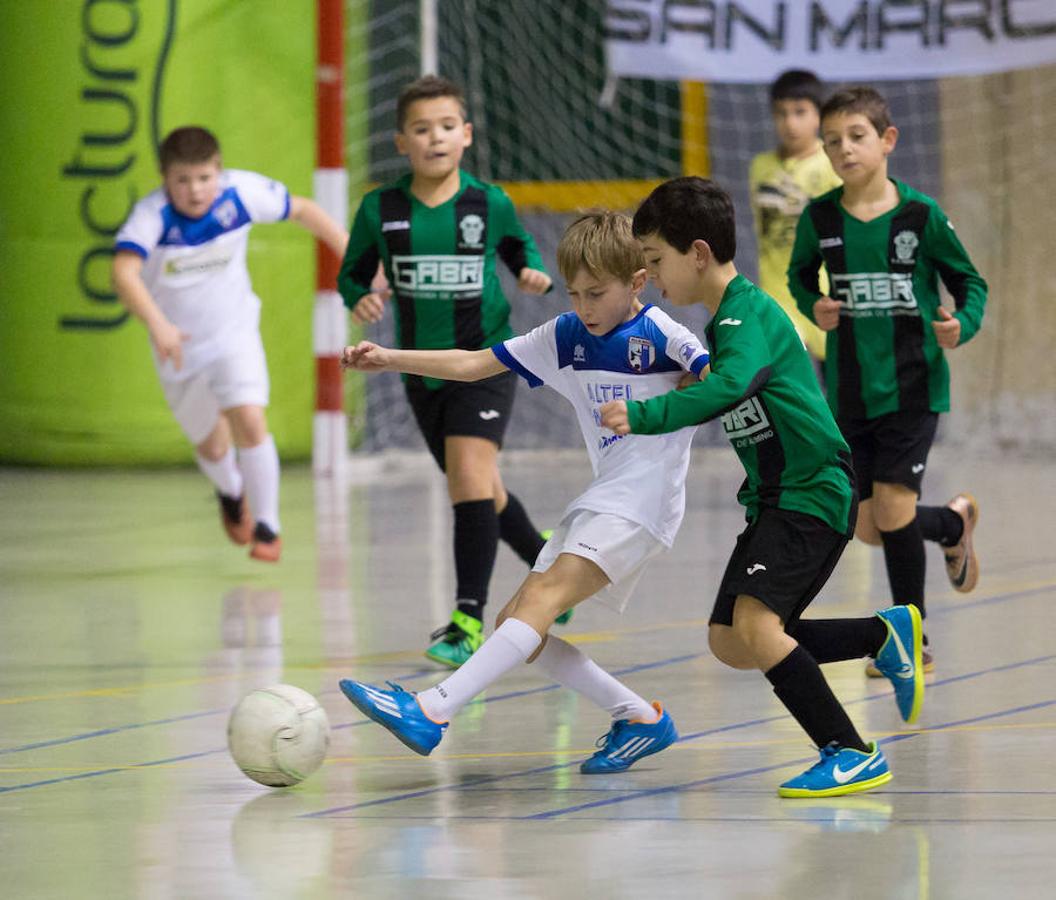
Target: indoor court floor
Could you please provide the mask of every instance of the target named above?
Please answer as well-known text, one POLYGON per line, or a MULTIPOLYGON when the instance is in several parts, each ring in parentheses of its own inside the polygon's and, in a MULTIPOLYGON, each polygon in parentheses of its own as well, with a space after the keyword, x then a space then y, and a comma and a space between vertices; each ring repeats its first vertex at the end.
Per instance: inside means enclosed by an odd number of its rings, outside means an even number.
MULTIPOLYGON (((459 714, 433 757, 419 758, 351 707, 335 687, 340 676, 423 689, 444 674, 420 655, 429 633, 448 618, 453 588, 449 510, 440 477, 422 458, 358 466, 346 486, 314 481, 307 468, 286 467, 283 482, 284 558, 277 567, 254 562, 223 538, 209 487, 194 471, 0 471, 0 896, 35 898, 645 898, 1051 898, 1056 877, 1056 548, 1052 512, 1056 481, 1052 462, 966 459, 938 447, 925 482, 925 501, 940 504, 959 489, 971 489, 980 500, 980 585, 970 596, 951 592, 936 548, 929 546, 929 633, 937 659, 917 728, 902 726, 887 681, 867 681, 860 661, 827 666, 826 674, 864 736, 881 739, 895 778, 875 792, 834 800, 780 800, 775 786, 817 759, 760 674, 725 669, 706 650, 706 622, 723 568, 743 518, 734 496, 743 475, 728 447, 696 451, 690 473, 687 517, 673 552, 653 564, 623 617, 588 601, 563 632, 648 698, 662 700, 678 724, 681 742, 618 776, 583 776, 577 766, 608 726, 605 714, 523 667, 459 714), (274 790, 247 780, 226 755, 226 715, 243 693, 280 681, 317 694, 333 725, 329 757, 322 768, 296 789, 274 790)), ((590 478, 584 453, 514 455, 503 464, 506 480, 543 528, 590 478)), ((888 605, 881 551, 853 544, 808 616, 857 615, 888 605)), ((524 566, 501 547, 490 603, 494 614, 523 577, 524 566)))

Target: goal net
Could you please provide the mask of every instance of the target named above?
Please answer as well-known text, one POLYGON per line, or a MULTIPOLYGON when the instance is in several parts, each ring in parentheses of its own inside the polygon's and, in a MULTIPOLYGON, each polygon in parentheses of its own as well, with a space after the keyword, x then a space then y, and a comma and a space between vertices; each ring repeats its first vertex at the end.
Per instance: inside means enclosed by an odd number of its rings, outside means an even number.
MULTIPOLYGON (((447 0, 436 4, 437 71, 463 85, 476 135, 462 165, 478 177, 503 184, 517 204, 522 221, 535 238, 557 286, 546 298, 520 295, 509 272, 501 272, 516 332, 524 331, 571 307, 556 272, 555 248, 574 210, 596 204, 632 210, 658 181, 685 173, 711 176, 732 193, 737 210, 738 268, 750 278, 756 275, 756 251, 747 186, 748 163, 757 152, 774 148, 766 84, 695 83, 611 77, 605 61, 605 0, 447 0)), ((1024 452, 1050 452, 1056 445, 1056 360, 1048 348, 1056 332, 1056 305, 1048 297, 1056 278, 1056 256, 1048 247, 1056 228, 1056 169, 1050 149, 1056 137, 1056 67, 1046 66, 993 75, 877 83, 889 101, 901 136, 891 162, 892 175, 939 199, 991 289, 986 318, 978 338, 951 355, 953 409, 940 438, 984 449, 997 446, 1024 452)), ((418 0, 371 3, 358 43, 366 49, 366 62, 353 63, 347 90, 366 101, 354 105, 349 134, 367 136, 362 164, 353 175, 353 209, 365 188, 396 178, 406 170, 392 143, 396 94, 421 71, 418 0)), ((357 411, 361 452, 424 447, 395 374, 367 378, 366 407, 357 411)), ((507 448, 575 447, 582 441, 572 413, 548 391, 519 385, 507 448)), ((365 336, 387 343, 394 338, 391 312, 382 324, 365 328, 365 336)), ((706 311, 666 309, 700 334, 706 311)), ((703 428, 698 441, 719 442, 722 437, 715 426, 703 428)))

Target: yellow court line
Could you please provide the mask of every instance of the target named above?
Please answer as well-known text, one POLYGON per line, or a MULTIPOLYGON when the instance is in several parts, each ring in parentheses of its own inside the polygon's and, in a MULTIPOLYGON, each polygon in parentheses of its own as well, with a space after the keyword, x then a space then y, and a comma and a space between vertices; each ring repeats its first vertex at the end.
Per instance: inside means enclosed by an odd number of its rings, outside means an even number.
POLYGON ((230 680, 242 677, 244 673, 230 673, 222 675, 198 677, 107 688, 103 688, 8 698, 0 698, 0 705, 7 705, 65 699, 120 696, 150 689, 211 683, 230 680))

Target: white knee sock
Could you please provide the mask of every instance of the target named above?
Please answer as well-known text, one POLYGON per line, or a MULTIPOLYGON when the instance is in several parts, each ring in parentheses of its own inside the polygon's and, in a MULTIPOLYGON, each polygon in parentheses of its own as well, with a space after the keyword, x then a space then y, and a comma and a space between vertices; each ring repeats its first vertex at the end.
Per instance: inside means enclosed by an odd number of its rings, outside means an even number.
POLYGON ((521 620, 508 618, 454 674, 431 689, 418 694, 419 704, 429 717, 439 722, 447 721, 474 697, 515 667, 524 663, 540 644, 541 637, 533 628, 521 620))
POLYGON ((246 498, 255 521, 263 523, 275 533, 279 534, 281 530, 279 518, 279 460, 273 438, 270 434, 259 444, 250 448, 240 448, 238 454, 239 464, 244 478, 246 498))
POLYGON ((197 465, 202 472, 222 494, 234 498, 242 497, 243 485, 243 477, 237 465, 233 448, 229 448, 226 454, 217 461, 210 460, 197 453, 195 455, 197 465))
POLYGON ((553 679, 565 687, 582 694, 599 706, 609 711, 613 719, 628 719, 655 722, 658 717, 654 708, 646 701, 601 668, 577 648, 565 641, 550 634, 543 649, 533 664, 540 667, 553 679))

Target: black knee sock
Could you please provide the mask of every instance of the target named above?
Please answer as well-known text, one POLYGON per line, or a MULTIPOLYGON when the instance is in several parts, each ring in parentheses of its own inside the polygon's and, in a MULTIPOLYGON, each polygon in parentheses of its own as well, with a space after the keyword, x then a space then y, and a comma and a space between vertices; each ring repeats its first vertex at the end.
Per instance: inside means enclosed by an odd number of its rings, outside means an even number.
POLYGON ((874 656, 887 638, 887 627, 881 619, 875 616, 861 618, 804 620, 798 620, 785 630, 820 664, 870 656, 874 656))
POLYGON ((483 608, 487 599, 488 587, 494 565, 499 535, 498 517, 495 512, 493 499, 469 501, 454 504, 454 547, 458 610, 482 620, 483 608))
POLYGON ((917 606, 923 618, 925 614, 924 591, 926 559, 921 528, 918 519, 914 518, 909 524, 895 531, 881 531, 885 561, 894 604, 900 605, 912 604, 917 606))
POLYGON ((945 547, 955 546, 960 540, 963 533, 963 521, 960 515, 947 506, 929 507, 917 505, 917 519, 920 524, 921 533, 925 540, 936 542, 945 547))
POLYGON ((506 506, 498 516, 500 539, 508 544, 527 565, 533 565, 545 542, 515 495, 509 492, 506 506))
POLYGON ((835 741, 842 747, 865 751, 869 749, 862 739, 825 679, 818 664, 805 648, 798 646, 780 662, 765 673, 779 699, 805 731, 817 747, 822 748, 835 741))

